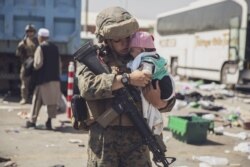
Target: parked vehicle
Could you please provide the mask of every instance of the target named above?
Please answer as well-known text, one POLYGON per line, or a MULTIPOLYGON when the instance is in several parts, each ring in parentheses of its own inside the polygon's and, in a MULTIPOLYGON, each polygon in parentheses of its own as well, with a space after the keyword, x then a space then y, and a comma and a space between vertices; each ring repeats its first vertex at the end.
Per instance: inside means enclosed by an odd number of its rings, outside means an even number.
POLYGON ((186 7, 164 13, 158 15, 155 30, 155 41, 158 52, 168 60, 170 69, 173 75, 178 75, 217 81, 229 85, 245 85, 250 83, 250 16, 249 1, 241 0, 202 0, 193 3, 186 7))
POLYGON ((81 0, 7 0, 3 1, 0 1, 0 67, 0 91, 5 92, 9 90, 13 91, 18 90, 19 80, 19 73, 20 63, 18 59, 15 55, 15 51, 19 41, 24 38, 24 29, 27 24, 33 24, 37 29, 44 27, 50 29, 50 41, 54 42, 59 47, 59 51, 62 57, 63 67, 63 73, 61 77, 63 91, 65 91, 66 87, 68 64, 72 59, 72 55, 81 45, 80 35, 81 29, 81 0))

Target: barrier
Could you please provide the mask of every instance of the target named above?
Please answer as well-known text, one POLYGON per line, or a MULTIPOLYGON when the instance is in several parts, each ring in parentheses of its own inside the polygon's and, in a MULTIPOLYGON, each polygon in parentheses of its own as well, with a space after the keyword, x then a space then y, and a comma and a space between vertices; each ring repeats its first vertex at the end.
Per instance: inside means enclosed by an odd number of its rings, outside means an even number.
POLYGON ((74 77, 74 70, 75 72, 74 62, 70 62, 68 68, 68 76, 67 91, 67 117, 71 119, 72 115, 71 101, 72 99, 73 93, 74 77))

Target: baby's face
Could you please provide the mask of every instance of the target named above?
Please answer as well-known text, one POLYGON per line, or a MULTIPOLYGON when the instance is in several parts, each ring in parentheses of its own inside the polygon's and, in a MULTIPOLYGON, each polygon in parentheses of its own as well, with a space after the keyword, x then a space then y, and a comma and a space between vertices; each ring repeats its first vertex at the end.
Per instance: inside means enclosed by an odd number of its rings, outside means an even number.
POLYGON ((130 53, 134 58, 142 52, 142 49, 137 47, 133 47, 131 48, 130 49, 130 53))

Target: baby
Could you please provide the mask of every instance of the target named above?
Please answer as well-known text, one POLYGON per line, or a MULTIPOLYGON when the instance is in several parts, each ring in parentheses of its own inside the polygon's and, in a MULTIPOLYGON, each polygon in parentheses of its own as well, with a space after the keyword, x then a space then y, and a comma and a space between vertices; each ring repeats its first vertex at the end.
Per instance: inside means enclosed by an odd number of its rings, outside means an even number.
MULTIPOLYGON (((174 83, 168 72, 166 68, 166 63, 165 59, 160 56, 156 53, 156 49, 155 49, 153 36, 146 32, 138 32, 134 33, 130 40, 130 54, 135 58, 126 65, 133 71, 139 69, 151 75, 152 75, 152 83, 154 88, 156 88, 156 81, 158 81, 161 92, 161 99, 167 103, 168 108, 168 102, 174 99, 175 95, 174 87, 174 83)), ((163 123, 161 114, 158 109, 154 107, 148 102, 146 100, 142 94, 143 106, 143 113, 145 118, 147 118, 148 123, 151 129, 157 134, 161 133, 163 128, 162 121, 163 123)), ((169 111, 173 108, 171 107, 169 111)))

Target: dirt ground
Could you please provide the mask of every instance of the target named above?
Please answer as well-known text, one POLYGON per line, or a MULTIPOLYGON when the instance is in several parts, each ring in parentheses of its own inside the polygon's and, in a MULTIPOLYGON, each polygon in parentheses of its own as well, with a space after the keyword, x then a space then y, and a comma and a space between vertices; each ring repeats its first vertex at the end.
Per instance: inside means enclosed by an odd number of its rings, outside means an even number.
MULTIPOLYGON (((30 111, 31 105, 19 105, 17 98, 7 98, 5 102, 2 97, 0 97, 0 167, 3 167, 6 163, 5 159, 10 159, 13 166, 24 167, 50 167, 54 166, 77 167, 86 167, 88 133, 83 131, 77 131, 73 129, 65 113, 60 115, 53 121, 53 131, 44 130, 44 126, 47 116, 44 107, 42 110, 38 122, 38 129, 27 129, 23 127, 26 121, 25 116, 30 111)), ((235 137, 223 135, 217 135, 210 133, 207 134, 207 141, 201 145, 190 144, 180 141, 173 137, 171 131, 164 130, 164 140, 167 146, 167 156, 173 156, 178 159, 170 166, 179 167, 196 167, 204 165, 199 160, 192 160, 193 156, 210 156, 209 162, 212 162, 211 156, 216 157, 227 158, 229 164, 221 166, 234 166, 249 167, 250 165, 249 152, 245 153, 240 151, 234 151, 234 147, 243 142, 250 142, 250 131, 243 128, 244 127, 224 127, 224 131, 234 135, 242 132, 247 135, 245 140, 235 137)), ((243 103, 244 97, 238 98, 234 97, 222 100, 216 100, 217 103, 227 107, 231 110, 239 110, 243 113, 244 117, 250 116, 250 104, 243 103)), ((186 115, 192 112, 204 112, 204 110, 195 108, 184 108, 176 110, 164 115, 165 127, 167 126, 168 118, 169 115, 186 115)), ((222 122, 215 121, 215 127, 219 127, 224 123, 222 122)), ((209 111, 210 113, 214 113, 213 111, 209 111)))

